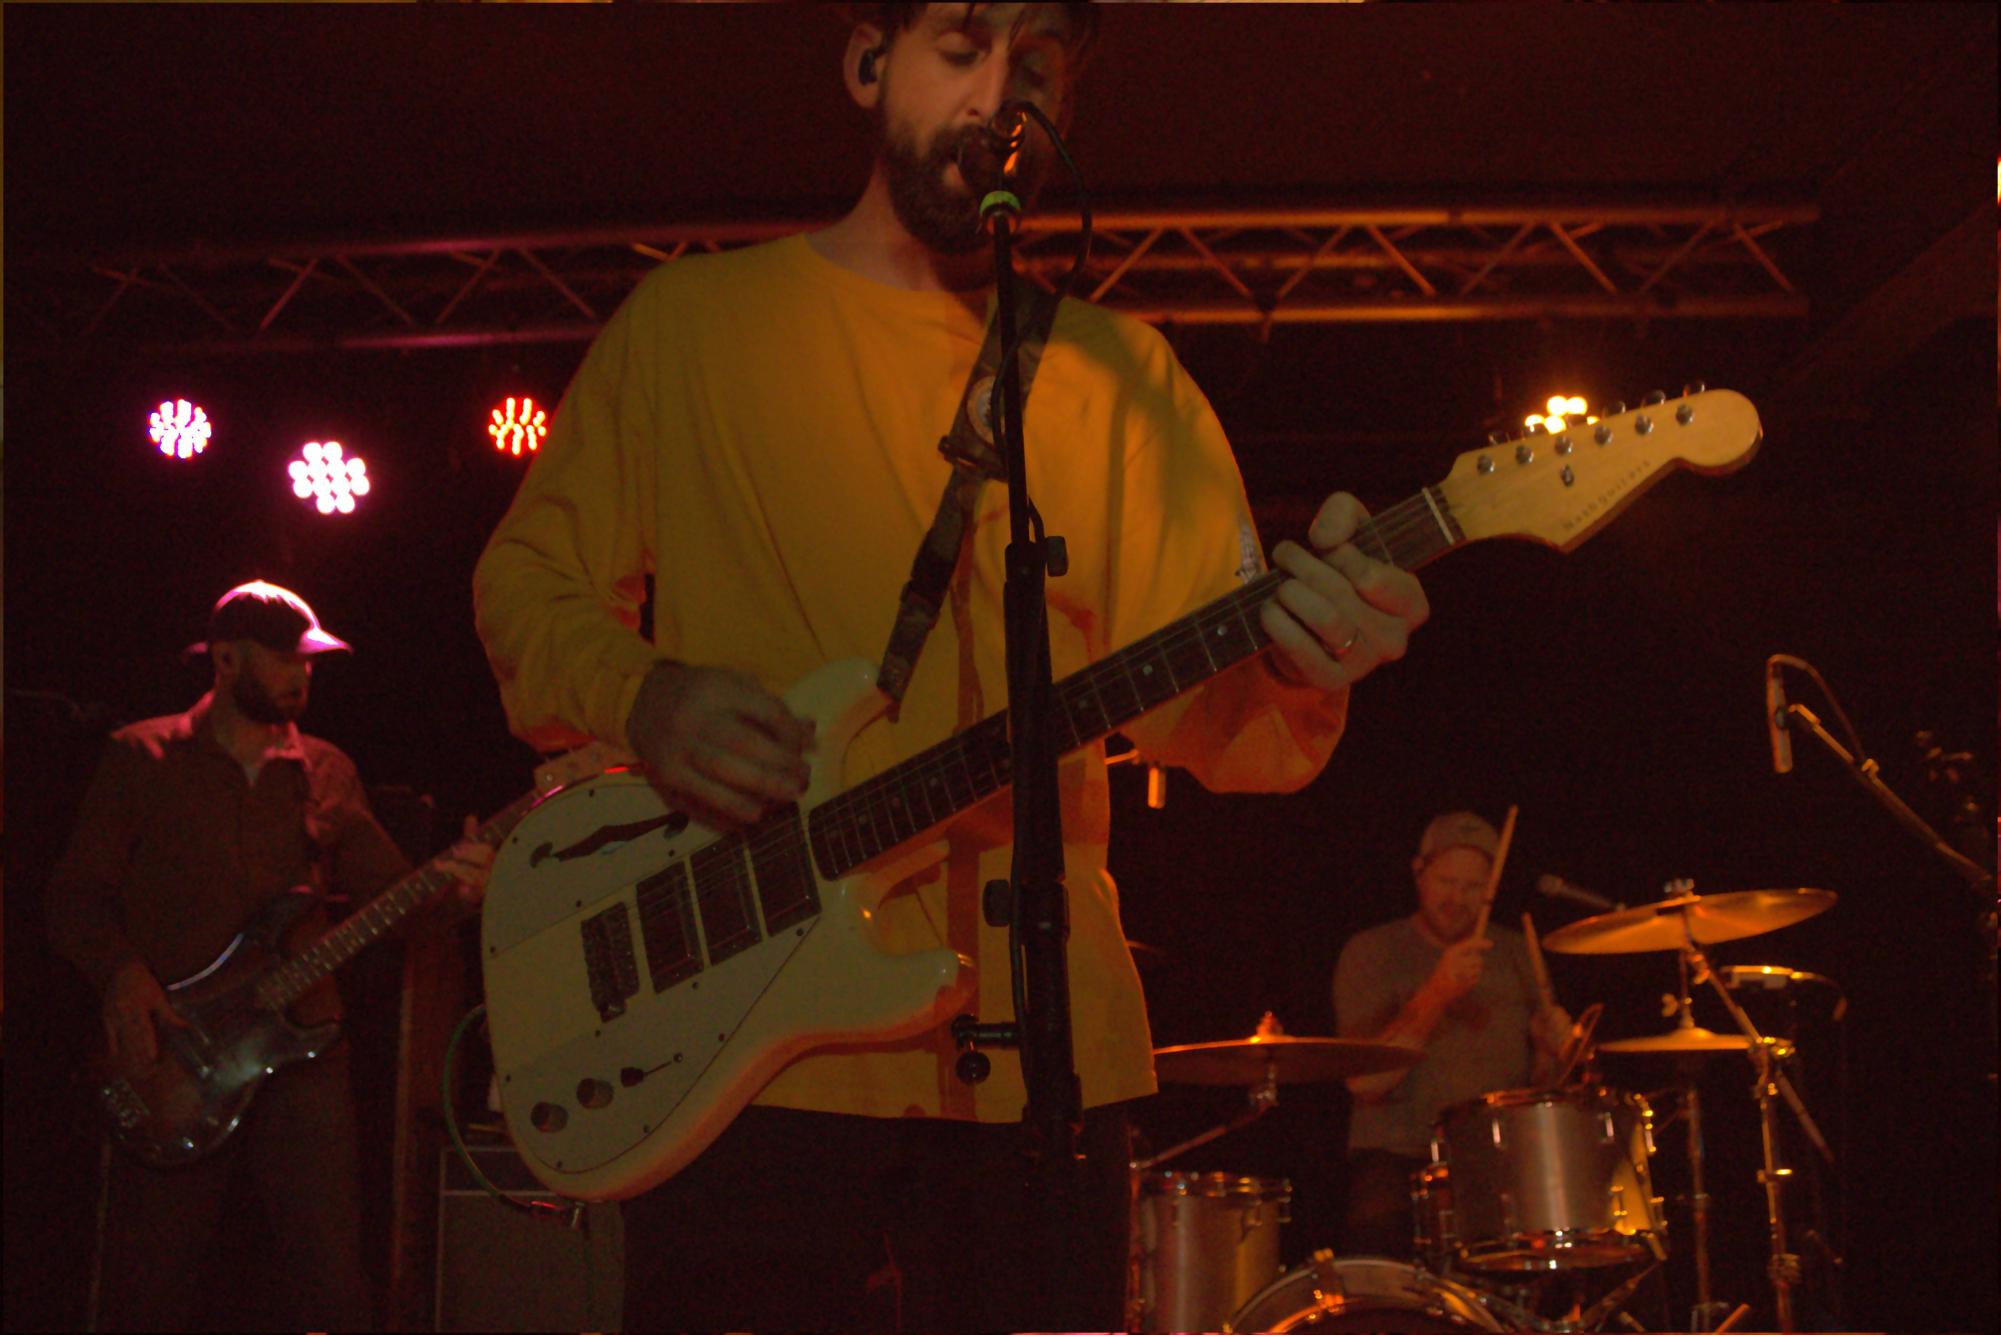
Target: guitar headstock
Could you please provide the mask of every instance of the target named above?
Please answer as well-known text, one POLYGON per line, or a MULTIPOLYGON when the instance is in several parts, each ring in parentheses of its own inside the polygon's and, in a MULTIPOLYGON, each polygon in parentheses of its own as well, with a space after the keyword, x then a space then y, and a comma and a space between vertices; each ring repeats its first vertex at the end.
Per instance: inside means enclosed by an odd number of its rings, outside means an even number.
POLYGON ((1655 481, 1679 466, 1710 475, 1731 472, 1749 461, 1761 440, 1761 427, 1754 405, 1735 391, 1693 388, 1677 398, 1654 394, 1638 408, 1606 415, 1593 424, 1576 424, 1557 434, 1536 433, 1462 454, 1439 488, 1466 540, 1519 536, 1568 551, 1581 544, 1655 481))

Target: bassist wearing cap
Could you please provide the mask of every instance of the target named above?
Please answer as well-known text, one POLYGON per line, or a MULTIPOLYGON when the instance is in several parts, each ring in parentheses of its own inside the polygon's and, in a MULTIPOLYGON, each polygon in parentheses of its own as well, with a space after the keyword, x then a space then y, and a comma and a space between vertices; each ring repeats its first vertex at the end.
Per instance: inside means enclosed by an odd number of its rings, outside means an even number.
POLYGON ((370 812, 354 763, 336 747, 297 729, 317 657, 349 650, 294 592, 260 581, 233 588, 214 605, 208 641, 189 650, 210 658, 215 686, 185 713, 137 722, 114 733, 84 799, 73 836, 48 888, 51 943, 101 991, 105 1053, 91 1073, 120 1151, 109 1160, 98 1329, 200 1329, 198 1282, 232 1194, 245 1176, 261 1201, 298 1326, 372 1330, 377 1319, 361 1260, 358 1160, 347 1046, 336 1038, 339 998, 326 972, 299 964, 341 933, 367 940, 421 906, 421 922, 452 921, 451 902, 478 903, 492 850, 468 838, 417 876, 370 812), (331 891, 359 908, 337 933, 315 939, 331 891))

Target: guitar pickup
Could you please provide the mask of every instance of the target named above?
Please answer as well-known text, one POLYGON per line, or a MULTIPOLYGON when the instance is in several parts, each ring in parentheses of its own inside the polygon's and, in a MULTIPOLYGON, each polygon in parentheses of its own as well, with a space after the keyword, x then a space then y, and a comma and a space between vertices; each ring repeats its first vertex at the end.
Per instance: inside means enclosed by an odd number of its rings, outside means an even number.
POLYGON ((627 1000, 639 991, 639 973, 627 905, 619 903, 581 922, 580 928, 591 1002, 603 1021, 609 1021, 625 1013, 627 1000))

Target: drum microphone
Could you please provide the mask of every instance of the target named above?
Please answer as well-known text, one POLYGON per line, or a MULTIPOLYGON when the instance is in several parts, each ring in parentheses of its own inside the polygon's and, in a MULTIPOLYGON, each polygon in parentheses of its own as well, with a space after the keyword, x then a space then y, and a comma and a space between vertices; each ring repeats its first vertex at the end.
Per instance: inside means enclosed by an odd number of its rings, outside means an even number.
POLYGON ((1611 911, 1623 909, 1625 905, 1573 884, 1553 874, 1544 874, 1537 878, 1535 885, 1537 892, 1547 897, 1565 900, 1601 911, 1611 911))
POLYGON ((1726 986, 1735 989, 1780 990, 1796 985, 1810 984, 1821 985, 1840 991, 1840 987, 1831 978, 1812 972, 1792 969, 1782 966, 1756 965, 1727 965, 1718 967, 1717 973, 1726 986))
POLYGON ((1779 655, 1774 655, 1767 660, 1765 667, 1765 710, 1772 755, 1774 773, 1782 775, 1790 772, 1793 763, 1787 719, 1787 704, 1780 675, 1779 655))
POLYGON ((1831 1018, 1838 1022, 1844 1018, 1848 1003, 1844 991, 1836 981, 1821 974, 1778 966, 1762 965, 1728 965, 1719 967, 1717 973, 1726 987, 1738 991, 1749 990, 1782 991, 1798 986, 1822 986, 1832 991, 1836 999, 1831 1018))

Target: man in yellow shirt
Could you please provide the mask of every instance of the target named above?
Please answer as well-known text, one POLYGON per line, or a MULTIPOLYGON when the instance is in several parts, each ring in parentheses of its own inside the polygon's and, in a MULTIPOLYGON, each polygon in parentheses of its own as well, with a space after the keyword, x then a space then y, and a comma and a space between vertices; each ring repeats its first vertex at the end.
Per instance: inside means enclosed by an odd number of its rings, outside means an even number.
MULTIPOLYGON (((937 451, 979 349, 992 293, 991 261, 957 152, 1011 97, 1031 100, 1058 119, 1094 26, 1086 5, 886 5, 850 34, 843 79, 880 131, 876 164, 854 210, 821 232, 662 267, 642 283, 598 337, 568 390, 545 445, 475 572, 477 620, 515 732, 549 749, 595 737, 631 747, 667 798, 717 828, 737 828, 804 792, 814 737, 778 694, 825 661, 880 654, 903 582, 952 467, 937 451), (655 578, 651 642, 637 634, 646 575, 655 578)), ((1024 1091, 1015 1055, 997 1051, 990 1080, 961 1083, 949 1032, 807 1055, 784 1070, 721 1138, 670 1182, 627 1204, 627 1323, 634 1328, 1116 1328, 1125 1262, 1124 1104, 1154 1091, 1145 1009, 1104 864, 1110 817, 1101 745, 1067 756, 1058 772, 1071 914, 1068 954, 1089 1189, 1062 1237, 1029 1239, 1015 1136, 1024 1091), (1060 1258, 1053 1269, 1030 1267, 1039 1247, 1060 1258)), ((1048 583, 1051 672, 1060 680, 1234 588, 1263 565, 1239 475, 1215 415, 1155 330, 1080 302, 1061 304, 1025 412, 1029 485, 1048 532, 1067 539, 1068 572, 1048 583)), ((1122 728, 1154 762, 1184 766, 1214 790, 1292 790, 1317 776, 1342 731, 1349 685, 1402 652, 1428 610, 1417 581, 1348 544, 1363 511, 1339 494, 1318 512, 1306 547, 1281 542, 1272 557, 1291 576, 1258 614, 1275 647, 1122 728)), ((946 598, 897 716, 862 731, 842 762, 847 784, 865 779, 1006 707, 1001 608, 1007 496, 984 489, 946 598)), ((890 892, 875 924, 890 950, 948 946, 976 962, 981 1019, 1012 1016, 1007 933, 983 922, 979 887, 1009 872, 1012 816, 998 797, 945 826, 946 860, 890 892)), ((1048 154, 1031 131, 1027 177, 1047 169, 1048 154)))

